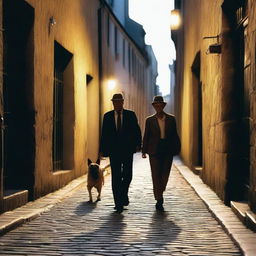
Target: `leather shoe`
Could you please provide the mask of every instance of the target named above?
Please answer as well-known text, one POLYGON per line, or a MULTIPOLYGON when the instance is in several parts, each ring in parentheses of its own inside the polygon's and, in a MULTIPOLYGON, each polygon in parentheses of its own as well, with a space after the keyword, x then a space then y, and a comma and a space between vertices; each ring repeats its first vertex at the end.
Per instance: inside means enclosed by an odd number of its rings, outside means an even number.
POLYGON ((164 212, 164 208, 163 205, 159 205, 157 204, 155 205, 156 209, 157 210, 163 212, 164 212))
POLYGON ((115 207, 116 209, 116 213, 120 213, 119 214, 123 212, 123 206, 119 206, 121 207, 115 207))
POLYGON ((163 199, 159 200, 158 200, 155 206, 156 210, 161 211, 163 212, 164 210, 163 203, 163 199))

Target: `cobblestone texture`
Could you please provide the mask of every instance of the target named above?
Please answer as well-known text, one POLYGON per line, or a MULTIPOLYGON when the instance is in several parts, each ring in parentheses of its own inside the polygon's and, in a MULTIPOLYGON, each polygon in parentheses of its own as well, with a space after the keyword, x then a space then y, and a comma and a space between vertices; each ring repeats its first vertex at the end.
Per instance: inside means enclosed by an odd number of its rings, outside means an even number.
MULTIPOLYGON (((91 204, 87 202, 89 198, 86 189, 86 185, 75 190, 71 195, 36 219, 0 237, 0 255, 89 255, 143 255, 147 256, 154 255, 188 255, 192 256, 207 255, 215 256, 220 255, 243 255, 208 211, 204 204, 175 168, 172 169, 168 187, 165 193, 165 213, 159 213, 155 212, 150 172, 148 159, 141 159, 140 155, 136 155, 134 165, 134 177, 130 189, 130 204, 124 212, 120 215, 114 212, 110 176, 106 177, 102 195, 102 201, 91 204)), ((97 192, 93 190, 95 199, 97 192)))

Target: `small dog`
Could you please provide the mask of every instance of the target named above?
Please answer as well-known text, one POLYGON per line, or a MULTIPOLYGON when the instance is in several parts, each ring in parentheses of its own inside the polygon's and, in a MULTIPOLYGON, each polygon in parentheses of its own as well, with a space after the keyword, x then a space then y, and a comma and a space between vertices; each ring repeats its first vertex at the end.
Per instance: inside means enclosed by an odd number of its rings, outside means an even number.
POLYGON ((92 163, 92 162, 89 158, 88 161, 88 172, 87 183, 87 187, 89 194, 89 202, 92 202, 92 195, 91 191, 94 186, 97 190, 98 191, 97 202, 101 200, 101 191, 102 187, 104 184, 104 178, 103 171, 100 167, 99 165, 100 163, 100 159, 97 160, 96 163, 92 163))

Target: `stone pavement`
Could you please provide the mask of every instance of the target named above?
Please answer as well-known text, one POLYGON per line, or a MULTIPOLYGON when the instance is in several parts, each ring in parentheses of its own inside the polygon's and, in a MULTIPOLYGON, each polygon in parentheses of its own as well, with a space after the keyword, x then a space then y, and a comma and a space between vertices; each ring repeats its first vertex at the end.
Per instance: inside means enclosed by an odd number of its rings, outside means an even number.
MULTIPOLYGON (((131 255, 215 255, 243 255, 238 248, 215 219, 201 200, 175 167, 173 167, 165 196, 165 213, 159 213, 155 211, 150 172, 148 159, 141 159, 139 155, 135 155, 134 176, 130 189, 130 204, 122 214, 114 214, 110 175, 106 178, 101 202, 89 204, 85 181, 75 189, 70 190, 65 197, 54 206, 49 207, 41 213, 39 217, 15 229, 0 237, 0 255, 131 255)), ((177 162, 178 168, 182 169, 182 164, 177 162)))
POLYGON ((221 224, 224 229, 232 239, 240 248, 244 255, 251 256, 256 256, 256 233, 250 230, 242 223, 231 209, 230 207, 224 205, 222 201, 218 197, 207 185, 203 183, 199 176, 195 175, 188 167, 184 165, 182 161, 177 157, 174 162, 176 167, 182 175, 200 197, 217 221, 221 224))

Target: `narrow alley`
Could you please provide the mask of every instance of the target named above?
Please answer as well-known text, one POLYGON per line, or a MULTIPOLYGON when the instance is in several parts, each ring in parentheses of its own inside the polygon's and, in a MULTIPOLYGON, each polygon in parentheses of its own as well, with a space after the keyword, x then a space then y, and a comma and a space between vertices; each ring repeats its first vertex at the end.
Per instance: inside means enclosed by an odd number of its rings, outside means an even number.
MULTIPOLYGON (((62 0, 0 0, 0 127, 0 255, 57 255, 145 255, 234 256, 239 255, 256 256, 256 46, 256 0, 62 0), (109 162, 109 157, 100 163, 107 169, 101 202, 90 203, 87 189, 88 159, 95 161, 102 156, 110 157, 113 170, 113 184, 116 208, 115 213, 109 162), (170 156, 175 157, 167 189, 164 195, 164 212, 160 213, 162 206, 162 188, 157 185, 159 196, 155 188, 157 204, 154 200, 149 159, 142 158, 141 153, 134 155, 133 177, 127 201, 127 191, 131 175, 132 154, 141 150, 144 156, 151 157, 152 173, 159 172, 155 156, 162 156, 166 163, 163 173, 170 173, 170 156), (127 167, 123 173, 127 180, 120 178, 121 169, 116 167, 120 159, 126 162, 127 167)), ((97 195, 94 189, 94 201, 97 195)))
POLYGON ((122 214, 114 213, 111 186, 111 175, 106 176, 102 196, 102 201, 91 204, 87 202, 89 198, 85 183, 49 211, 44 213, 34 220, 19 227, 0 237, 0 255, 149 255, 215 255, 242 255, 239 250, 208 210, 205 205, 177 170, 173 167, 165 197, 165 213, 159 213, 155 211, 149 164, 148 159, 143 159, 139 154, 135 155, 133 179, 130 189, 130 204, 122 214))

